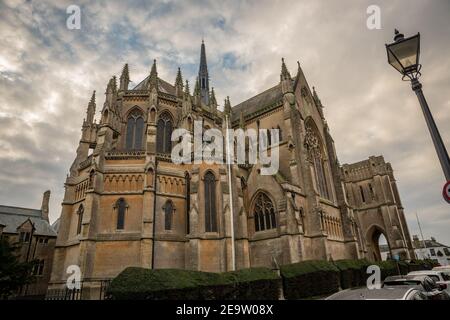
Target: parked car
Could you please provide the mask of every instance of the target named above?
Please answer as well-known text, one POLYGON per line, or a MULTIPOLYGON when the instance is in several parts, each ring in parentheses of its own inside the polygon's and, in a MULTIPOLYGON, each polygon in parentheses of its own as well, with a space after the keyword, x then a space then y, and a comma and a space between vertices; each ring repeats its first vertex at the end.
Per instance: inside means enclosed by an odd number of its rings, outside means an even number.
POLYGON ((430 270, 423 270, 421 271, 416 271, 408 273, 408 276, 415 276, 424 275, 428 276, 434 280, 435 280, 438 285, 450 295, 450 273, 444 272, 446 271, 430 270))
POLYGON ((444 284, 438 285, 434 279, 426 275, 408 275, 404 276, 397 276, 387 277, 384 281, 382 287, 385 288, 401 287, 408 288, 414 288, 419 290, 431 300, 450 300, 450 296, 444 289, 444 284))
POLYGON ((428 300, 428 297, 420 289, 412 287, 404 286, 400 286, 398 287, 393 287, 376 289, 360 288, 356 288, 344 290, 336 293, 332 295, 324 300, 428 300))

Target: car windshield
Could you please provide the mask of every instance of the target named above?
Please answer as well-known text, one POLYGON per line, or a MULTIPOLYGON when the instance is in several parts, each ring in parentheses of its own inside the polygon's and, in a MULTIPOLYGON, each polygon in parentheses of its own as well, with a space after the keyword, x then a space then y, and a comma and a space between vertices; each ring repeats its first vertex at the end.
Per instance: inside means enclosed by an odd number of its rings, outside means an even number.
POLYGON ((440 281, 439 276, 435 275, 428 275, 429 277, 435 281, 438 281, 436 282, 440 281))

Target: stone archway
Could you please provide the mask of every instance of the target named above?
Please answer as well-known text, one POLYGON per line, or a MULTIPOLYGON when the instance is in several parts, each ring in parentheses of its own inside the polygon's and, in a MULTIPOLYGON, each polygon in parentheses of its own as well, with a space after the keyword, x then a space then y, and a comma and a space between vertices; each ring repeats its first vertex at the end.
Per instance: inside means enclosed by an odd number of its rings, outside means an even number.
POLYGON ((375 261, 382 261, 382 254, 380 248, 380 238, 384 237, 386 240, 389 250, 389 254, 391 251, 388 239, 387 234, 383 229, 383 228, 377 225, 373 225, 373 226, 369 228, 366 238, 367 240, 369 252, 369 258, 374 260, 375 261))

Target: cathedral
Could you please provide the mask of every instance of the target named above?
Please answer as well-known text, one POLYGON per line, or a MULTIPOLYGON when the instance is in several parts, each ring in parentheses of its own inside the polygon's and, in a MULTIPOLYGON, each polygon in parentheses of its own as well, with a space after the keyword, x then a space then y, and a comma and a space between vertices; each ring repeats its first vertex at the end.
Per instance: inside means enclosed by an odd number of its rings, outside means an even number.
POLYGON ((299 63, 296 74, 292 77, 283 59, 279 79, 274 79, 274 86, 247 100, 233 106, 228 96, 220 109, 208 71, 205 46, 202 42, 198 75, 192 92, 180 69, 171 83, 159 78, 155 60, 148 76, 133 88, 129 88, 130 78, 128 64, 124 65, 118 84, 115 76, 109 80, 99 122, 94 120, 97 107, 95 92, 89 102, 76 155, 65 183, 65 191, 55 251, 50 287, 63 283, 68 277, 67 268, 72 265, 79 265, 84 286, 96 287, 94 279, 111 279, 127 267, 136 266, 147 268, 174 268, 218 272, 254 267, 275 267, 305 260, 328 259, 381 259, 378 240, 382 234, 387 240, 391 256, 406 259, 415 258, 410 237, 392 168, 380 155, 357 163, 340 165, 324 114, 324 108, 314 87, 310 87, 299 63), (192 133, 196 121, 201 121, 205 129, 216 128, 225 133, 226 129, 261 130, 278 129, 279 139, 275 146, 268 142, 268 148, 277 147, 279 154, 279 169, 274 175, 261 175, 262 164, 238 163, 229 164, 198 162, 175 164, 171 158, 173 129, 182 128, 192 133))

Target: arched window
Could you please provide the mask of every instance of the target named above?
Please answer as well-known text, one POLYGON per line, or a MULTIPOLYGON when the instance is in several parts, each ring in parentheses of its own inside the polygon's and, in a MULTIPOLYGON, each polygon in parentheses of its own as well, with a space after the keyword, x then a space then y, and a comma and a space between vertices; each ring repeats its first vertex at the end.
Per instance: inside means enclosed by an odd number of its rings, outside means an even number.
POLYGON ((116 205, 117 215, 117 230, 123 230, 124 228, 125 216, 127 205, 124 199, 122 198, 121 198, 117 201, 116 205))
POLYGON ((272 202, 266 194, 261 192, 257 196, 255 200, 254 209, 255 231, 256 232, 276 228, 276 223, 275 210, 272 202))
POLYGON ((166 112, 161 114, 157 123, 157 153, 171 153, 172 146, 171 139, 172 132, 173 128, 172 121, 170 115, 166 112))
POLYGON ((284 140, 283 139, 282 130, 280 126, 278 125, 277 127, 279 136, 279 140, 280 142, 284 140))
POLYGON ((83 205, 80 205, 80 206, 77 211, 78 218, 77 227, 77 235, 81 233, 82 224, 84 209, 83 205))
POLYGON ((330 195, 327 184, 325 169, 323 145, 319 136, 313 128, 312 126, 308 125, 306 127, 305 141, 305 145, 308 151, 308 160, 311 164, 313 168, 314 174, 315 179, 318 191, 321 197, 329 199, 330 195))
POLYGON ((164 216, 165 226, 165 230, 171 230, 172 228, 172 224, 174 208, 173 203, 171 200, 167 200, 163 208, 164 210, 164 216))
POLYGON ((363 203, 367 202, 366 201, 364 193, 364 190, 362 186, 359 186, 360 190, 361 198, 363 203))
POLYGON ((188 172, 186 172, 185 175, 185 186, 186 206, 186 234, 189 234, 190 232, 190 176, 188 172))
POLYGON ((205 213, 205 232, 217 232, 217 224, 216 203, 216 193, 215 191, 216 187, 215 185, 216 183, 214 174, 209 170, 204 177, 205 213))
POLYGON ((93 188, 94 186, 95 171, 93 170, 91 170, 89 174, 89 188, 93 188))
POLYGON ((127 122, 126 139, 126 150, 142 150, 142 145, 144 126, 144 120, 141 113, 137 108, 129 114, 127 122))

